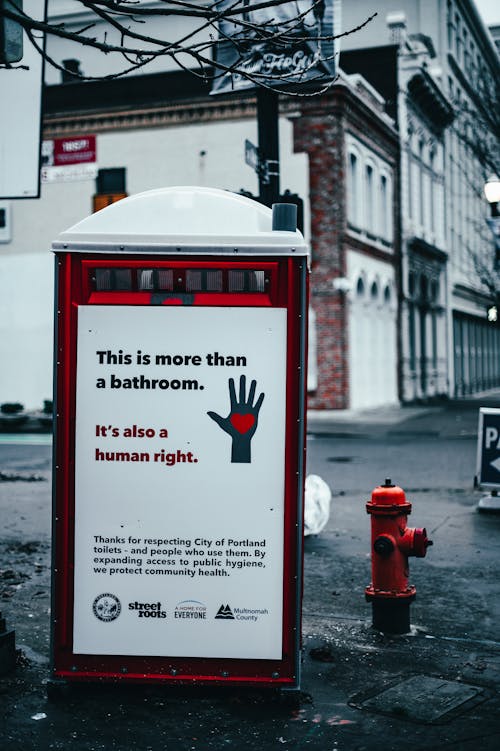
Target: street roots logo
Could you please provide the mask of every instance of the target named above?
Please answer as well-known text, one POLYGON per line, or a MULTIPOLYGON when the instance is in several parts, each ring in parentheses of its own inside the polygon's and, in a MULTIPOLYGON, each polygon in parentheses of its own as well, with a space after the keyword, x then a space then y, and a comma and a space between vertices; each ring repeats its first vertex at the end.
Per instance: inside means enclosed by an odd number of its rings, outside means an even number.
POLYGON ((167 612, 162 609, 161 601, 150 603, 144 603, 136 601, 128 603, 128 609, 136 614, 140 618, 144 618, 163 619, 167 618, 167 612))
POLYGON ((103 593, 95 598, 92 607, 93 612, 97 619, 103 622, 108 622, 116 620, 120 614, 121 610, 121 604, 119 599, 112 593, 103 593))

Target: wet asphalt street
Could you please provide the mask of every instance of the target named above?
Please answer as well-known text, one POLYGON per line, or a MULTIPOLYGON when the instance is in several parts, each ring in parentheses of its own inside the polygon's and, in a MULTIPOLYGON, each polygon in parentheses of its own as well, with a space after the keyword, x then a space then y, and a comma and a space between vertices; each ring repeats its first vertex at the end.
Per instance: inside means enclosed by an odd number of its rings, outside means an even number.
MULTIPOLYGON (((17 667, 0 678, 0 748, 4 751, 58 749, 84 751, 101 749, 191 751, 231 749, 299 749, 361 751, 405 748, 411 751, 497 749, 500 743, 500 515, 478 513, 477 504, 484 491, 473 489, 476 454, 477 412, 480 401, 428 408, 380 410, 360 414, 310 415, 308 426, 308 473, 317 473, 329 483, 333 493, 329 523, 318 536, 306 539, 304 569, 302 692, 294 701, 270 693, 238 690, 102 685, 82 686, 55 700, 48 701, 50 592, 51 446, 47 443, 15 443, 0 434, 0 609, 8 627, 16 631, 17 667), (386 636, 372 629, 370 607, 364 600, 364 589, 370 579, 370 522, 364 506, 373 488, 388 476, 404 488, 414 508, 408 524, 425 527, 434 544, 425 559, 410 559, 410 578, 417 588, 417 598, 411 607, 412 633, 402 636, 386 636)), ((482 403, 500 407, 497 398, 482 403)))

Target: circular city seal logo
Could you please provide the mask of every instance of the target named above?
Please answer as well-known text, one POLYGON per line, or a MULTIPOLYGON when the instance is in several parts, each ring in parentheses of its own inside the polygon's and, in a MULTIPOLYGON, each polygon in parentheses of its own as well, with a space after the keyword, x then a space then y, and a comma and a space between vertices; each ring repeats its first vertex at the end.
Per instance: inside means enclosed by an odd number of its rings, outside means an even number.
POLYGON ((103 593, 95 598, 92 607, 94 615, 101 621, 105 622, 109 622, 117 619, 121 611, 121 604, 118 598, 114 594, 108 593, 103 593))

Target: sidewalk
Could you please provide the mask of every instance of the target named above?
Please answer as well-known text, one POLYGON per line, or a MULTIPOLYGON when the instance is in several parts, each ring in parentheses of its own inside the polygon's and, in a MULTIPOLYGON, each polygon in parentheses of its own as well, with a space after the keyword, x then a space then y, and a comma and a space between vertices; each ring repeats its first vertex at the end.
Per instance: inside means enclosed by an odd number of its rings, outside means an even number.
POLYGON ((347 429, 355 431, 362 427, 370 427, 389 430, 395 426, 409 430, 421 429, 423 431, 431 429, 441 431, 446 435, 472 433, 477 436, 478 415, 480 407, 500 408, 500 389, 472 397, 448 400, 436 405, 389 405, 376 408, 356 410, 309 410, 307 414, 308 431, 323 433, 347 429))

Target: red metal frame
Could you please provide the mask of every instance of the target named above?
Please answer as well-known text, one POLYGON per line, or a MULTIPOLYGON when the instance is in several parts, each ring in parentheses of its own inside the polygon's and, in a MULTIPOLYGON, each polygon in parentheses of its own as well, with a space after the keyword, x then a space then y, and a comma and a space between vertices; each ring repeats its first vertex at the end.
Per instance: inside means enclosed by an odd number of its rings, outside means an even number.
MULTIPOLYGON (((307 274, 305 258, 277 258, 247 261, 227 259, 207 262, 206 257, 175 258, 153 256, 133 257, 61 253, 56 256, 58 287, 57 295, 55 368, 56 434, 54 457, 53 551, 54 571, 53 576, 52 673, 54 678, 76 681, 103 680, 125 680, 130 682, 221 683, 297 687, 299 666, 302 553, 297 541, 301 535, 302 513, 299 483, 301 462, 305 448, 305 424, 299 431, 300 411, 306 397, 301 392, 304 376, 304 323, 307 307, 303 298, 307 274), (75 428, 77 321, 79 305, 96 304, 140 305, 151 303, 151 291, 130 291, 96 292, 92 287, 89 270, 99 268, 207 268, 214 269, 243 268, 265 270, 271 280, 268 293, 195 293, 193 304, 226 306, 245 305, 287 308, 287 364, 283 608, 283 652, 281 660, 266 660, 82 655, 74 654, 72 647, 74 586, 75 460, 75 428)), ((169 299, 169 304, 182 304, 182 300, 169 299)))

